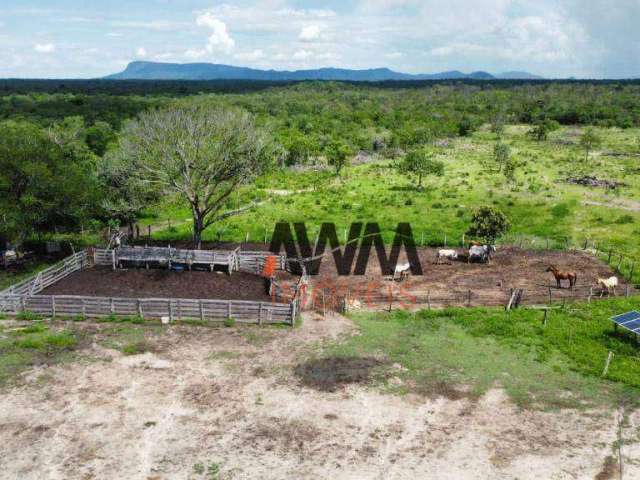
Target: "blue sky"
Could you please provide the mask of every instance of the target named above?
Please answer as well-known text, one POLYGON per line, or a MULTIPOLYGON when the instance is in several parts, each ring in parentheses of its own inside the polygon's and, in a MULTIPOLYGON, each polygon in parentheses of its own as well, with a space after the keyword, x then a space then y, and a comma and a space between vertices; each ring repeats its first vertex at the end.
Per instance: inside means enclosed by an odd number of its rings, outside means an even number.
POLYGON ((428 73, 454 69, 465 71, 482 70, 493 72, 524 70, 550 77, 582 77, 601 78, 640 77, 640 0, 368 0, 354 1, 250 0, 218 2, 195 0, 85 0, 3 0, 0 4, 0 77, 90 78, 120 71, 132 60, 223 63, 261 68, 296 69, 329 66, 352 68, 386 67, 410 73, 428 73))

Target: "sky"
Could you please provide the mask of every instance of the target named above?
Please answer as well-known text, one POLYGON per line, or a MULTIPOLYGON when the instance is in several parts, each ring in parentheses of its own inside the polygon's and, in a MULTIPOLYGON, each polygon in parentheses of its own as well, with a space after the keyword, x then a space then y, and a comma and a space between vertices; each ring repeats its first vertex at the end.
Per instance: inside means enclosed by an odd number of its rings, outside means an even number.
POLYGON ((386 67, 408 73, 431 73, 450 70, 499 72, 521 70, 553 78, 619 78, 640 77, 640 0, 333 0, 322 2, 311 0, 229 0, 220 2, 197 0, 1 0, 0 5, 0 78, 94 78, 121 71, 130 61, 139 60, 170 62, 207 62, 283 70, 325 67, 362 68, 386 67))

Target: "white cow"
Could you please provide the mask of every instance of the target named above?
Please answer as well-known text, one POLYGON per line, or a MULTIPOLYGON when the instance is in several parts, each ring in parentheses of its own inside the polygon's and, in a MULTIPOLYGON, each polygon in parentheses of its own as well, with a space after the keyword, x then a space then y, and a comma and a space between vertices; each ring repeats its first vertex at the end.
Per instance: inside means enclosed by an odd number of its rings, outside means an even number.
POLYGON ((440 260, 443 258, 449 260, 449 261, 458 259, 458 254, 456 250, 450 249, 440 249, 437 254, 436 263, 440 265, 440 260))
POLYGON ((480 246, 476 245, 472 245, 469 250, 468 261, 469 263, 473 259, 478 259, 481 263, 486 263, 489 261, 492 252, 495 252, 495 247, 488 245, 484 245, 480 246))
POLYGON ((409 262, 406 263, 398 264, 397 264, 394 271, 393 275, 392 280, 396 280, 396 275, 399 274, 400 276, 400 281, 401 281, 409 275, 410 270, 411 266, 409 262))

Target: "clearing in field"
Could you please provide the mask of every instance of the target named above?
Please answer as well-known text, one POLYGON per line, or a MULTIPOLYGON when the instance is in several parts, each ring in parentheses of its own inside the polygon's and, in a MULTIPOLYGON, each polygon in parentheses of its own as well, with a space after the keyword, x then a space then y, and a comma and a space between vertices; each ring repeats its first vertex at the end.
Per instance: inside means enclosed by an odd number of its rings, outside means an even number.
POLYGON ((524 346, 497 341, 442 318, 433 320, 356 317, 355 322, 334 314, 322 318, 306 314, 302 326, 294 329, 262 328, 220 328, 75 322, 31 323, 8 321, 0 323, 0 352, 18 351, 18 344, 40 341, 50 353, 34 358, 35 364, 0 390, 0 469, 7 478, 35 479, 48 478, 80 479, 103 478, 155 479, 310 478, 457 478, 615 478, 618 473, 618 442, 623 435, 622 452, 626 479, 638 475, 640 416, 620 402, 624 397, 616 384, 570 372, 566 358, 553 350, 554 361, 537 361, 524 346), (75 340, 65 346, 48 339, 58 335, 75 340))

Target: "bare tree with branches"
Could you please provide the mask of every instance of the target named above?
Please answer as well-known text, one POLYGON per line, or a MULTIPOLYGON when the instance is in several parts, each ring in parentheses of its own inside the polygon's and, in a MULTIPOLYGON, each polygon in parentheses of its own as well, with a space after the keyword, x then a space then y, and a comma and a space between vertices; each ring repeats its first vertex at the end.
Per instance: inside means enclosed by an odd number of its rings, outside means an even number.
POLYGON ((122 151, 130 161, 131 172, 145 182, 163 191, 177 193, 188 201, 193 215, 193 240, 196 247, 200 248, 203 230, 230 214, 221 212, 229 195, 241 185, 250 181, 265 170, 271 162, 271 139, 265 132, 255 126, 253 119, 247 112, 235 109, 223 109, 202 103, 181 105, 143 113, 135 120, 127 124, 121 137, 120 144, 122 151))

